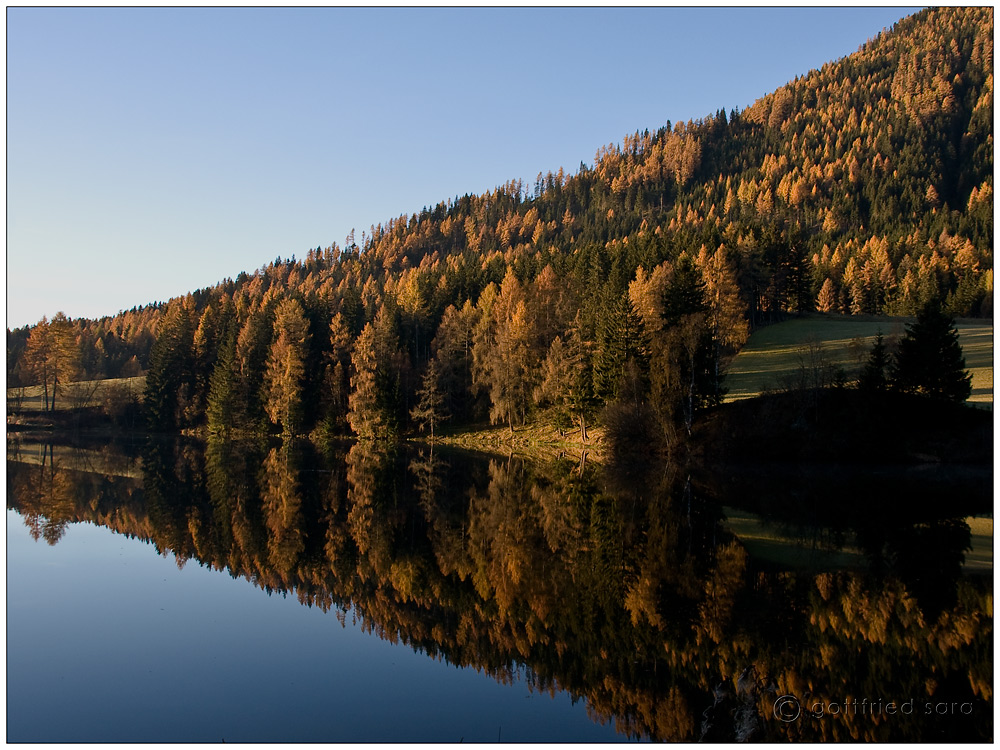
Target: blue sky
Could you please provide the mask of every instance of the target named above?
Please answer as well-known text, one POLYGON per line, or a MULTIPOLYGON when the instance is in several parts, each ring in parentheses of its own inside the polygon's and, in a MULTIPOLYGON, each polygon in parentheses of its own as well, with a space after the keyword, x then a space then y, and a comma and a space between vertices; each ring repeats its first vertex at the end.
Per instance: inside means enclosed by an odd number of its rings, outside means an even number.
POLYGON ((61 310, 71 317, 98 317, 184 293, 309 249, 343 242, 346 234, 461 194, 482 193, 513 178, 533 183, 536 173, 591 164, 597 149, 634 131, 740 107, 824 63, 846 55, 914 8, 599 8, 389 9, 7 8, 7 326, 22 326, 61 310))

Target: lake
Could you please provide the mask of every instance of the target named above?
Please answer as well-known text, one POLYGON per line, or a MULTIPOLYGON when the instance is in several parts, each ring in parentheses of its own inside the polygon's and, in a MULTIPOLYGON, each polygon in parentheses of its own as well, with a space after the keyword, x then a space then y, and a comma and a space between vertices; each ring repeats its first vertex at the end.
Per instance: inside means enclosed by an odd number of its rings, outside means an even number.
POLYGON ((152 439, 134 444, 7 443, 7 742, 571 742, 731 740, 988 740, 992 738, 992 473, 987 469, 698 468, 643 465, 614 470, 574 458, 543 462, 415 446, 224 444, 152 439))

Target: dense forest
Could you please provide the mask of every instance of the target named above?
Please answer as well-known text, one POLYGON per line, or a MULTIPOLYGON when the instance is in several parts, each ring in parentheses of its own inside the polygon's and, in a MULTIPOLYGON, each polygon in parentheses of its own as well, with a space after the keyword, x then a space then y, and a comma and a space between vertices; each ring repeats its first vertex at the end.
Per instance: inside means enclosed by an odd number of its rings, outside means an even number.
POLYGON ((755 328, 800 312, 913 315, 935 300, 952 316, 992 316, 993 168, 993 16, 991 7, 922 10, 866 43, 858 52, 802 76, 749 106, 626 136, 571 172, 539 174, 533 185, 514 180, 484 195, 463 195, 307 252, 180 297, 97 320, 71 320, 62 315, 8 333, 8 385, 42 384, 55 399, 60 382, 146 374, 145 408, 156 430, 336 435, 382 438, 449 425, 491 422, 513 430, 538 417, 585 436, 589 425, 640 433, 666 443, 690 431, 697 411, 721 401, 725 364, 755 328))

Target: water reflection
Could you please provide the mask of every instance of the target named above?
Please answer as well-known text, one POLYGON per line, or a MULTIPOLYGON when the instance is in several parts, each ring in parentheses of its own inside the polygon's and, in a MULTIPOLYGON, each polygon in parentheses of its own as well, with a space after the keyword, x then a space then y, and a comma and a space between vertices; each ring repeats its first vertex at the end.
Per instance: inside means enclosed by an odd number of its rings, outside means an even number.
MULTIPOLYGON (((514 456, 490 458, 427 447, 353 445, 321 451, 310 444, 248 445, 150 442, 137 457, 121 450, 16 445, 8 460, 8 507, 19 511, 35 537, 55 545, 67 524, 88 521, 152 542, 158 550, 244 578, 264 590, 294 595, 305 604, 355 617, 373 634, 509 682, 519 675, 538 691, 564 690, 584 699, 594 720, 612 721, 623 736, 661 740, 871 740, 990 739, 992 735, 992 577, 962 575, 962 563, 971 538, 965 517, 990 505, 977 478, 934 499, 934 481, 899 477, 827 477, 725 472, 703 476, 673 467, 614 472, 569 460, 538 464, 514 456), (772 550, 809 536, 830 550, 849 543, 855 548, 855 564, 805 567, 755 553, 753 544, 740 538, 723 508, 751 512, 773 531, 772 550), (879 711, 834 710, 853 700, 882 701, 879 711), (774 707, 781 696, 792 696, 800 710, 793 718, 774 707), (908 701, 914 711, 889 714, 884 705, 908 701), (935 710, 943 702, 961 709, 947 714, 935 710)), ((955 488, 955 476, 937 488, 955 488)))

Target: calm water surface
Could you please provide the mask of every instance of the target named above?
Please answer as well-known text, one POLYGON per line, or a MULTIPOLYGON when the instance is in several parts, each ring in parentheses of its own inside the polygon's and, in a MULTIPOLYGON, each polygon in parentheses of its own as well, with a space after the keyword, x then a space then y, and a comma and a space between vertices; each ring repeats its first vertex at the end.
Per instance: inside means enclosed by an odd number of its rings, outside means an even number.
POLYGON ((194 742, 233 741, 405 741, 438 736, 443 741, 480 741, 572 738, 605 741, 620 738, 611 727, 591 723, 583 706, 562 693, 554 697, 532 691, 520 678, 509 686, 367 634, 349 618, 342 626, 333 614, 302 606, 293 598, 266 595, 246 582, 190 563, 179 571, 173 555, 163 558, 148 544, 87 524, 73 524, 54 548, 32 540, 20 516, 8 510, 8 741, 78 742, 103 741, 194 742))
POLYGON ((223 446, 152 442, 138 449, 17 444, 8 450, 7 585, 8 742, 135 741, 510 742, 733 739, 990 739, 992 735, 992 539, 971 516, 991 507, 990 476, 975 474, 834 473, 840 479, 717 472, 705 477, 670 469, 627 475, 568 460, 546 464, 420 449, 318 451, 310 446, 223 446), (871 505, 888 488, 909 495, 910 515, 871 505))

